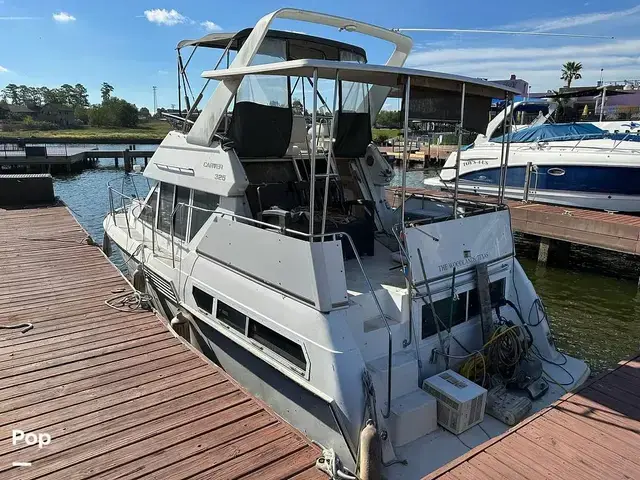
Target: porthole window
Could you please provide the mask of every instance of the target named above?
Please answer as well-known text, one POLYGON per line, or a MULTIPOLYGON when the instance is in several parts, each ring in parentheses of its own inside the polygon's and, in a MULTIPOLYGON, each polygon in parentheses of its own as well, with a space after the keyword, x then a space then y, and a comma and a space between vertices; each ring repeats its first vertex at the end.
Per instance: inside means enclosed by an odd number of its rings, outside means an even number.
POLYGON ((554 168, 549 168, 547 171, 548 174, 554 176, 562 176, 565 174, 565 170, 561 168, 553 167, 554 168))

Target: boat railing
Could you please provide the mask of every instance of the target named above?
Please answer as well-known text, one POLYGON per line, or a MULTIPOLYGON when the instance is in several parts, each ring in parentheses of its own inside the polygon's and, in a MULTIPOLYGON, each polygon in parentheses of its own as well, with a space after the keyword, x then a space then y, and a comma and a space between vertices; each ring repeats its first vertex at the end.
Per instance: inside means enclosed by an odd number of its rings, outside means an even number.
POLYGON ((229 212, 208 209, 187 204, 181 202, 176 205, 172 212, 170 226, 172 265, 175 269, 175 248, 174 233, 175 216, 178 211, 184 208, 202 211, 221 217, 229 217, 235 220, 271 229, 283 235, 290 234, 311 241, 318 239, 322 242, 326 238, 333 238, 333 240, 344 238, 348 241, 371 294, 377 309, 386 327, 388 338, 387 403, 383 416, 384 418, 388 418, 390 414, 392 387, 392 363, 393 343, 392 332, 387 318, 376 294, 370 279, 366 273, 365 269, 352 237, 347 232, 337 232, 314 234, 305 233, 283 227, 278 226, 229 212))
MULTIPOLYGON (((145 209, 150 209, 152 212, 151 206, 144 204, 144 200, 138 197, 133 197, 125 194, 115 189, 112 185, 108 185, 109 205, 109 214, 114 222, 114 226, 118 226, 117 214, 122 213, 124 216, 128 236, 131 237, 131 222, 130 217, 135 219, 140 217, 145 209), (141 209, 136 217, 137 209, 141 209), (114 195, 116 199, 114 202, 114 195), (119 203, 119 206, 115 206, 119 203)), ((152 251, 155 251, 155 226, 153 221, 150 226, 151 231, 152 251)), ((143 244, 146 239, 146 229, 145 222, 140 222, 142 226, 142 230, 143 244)))

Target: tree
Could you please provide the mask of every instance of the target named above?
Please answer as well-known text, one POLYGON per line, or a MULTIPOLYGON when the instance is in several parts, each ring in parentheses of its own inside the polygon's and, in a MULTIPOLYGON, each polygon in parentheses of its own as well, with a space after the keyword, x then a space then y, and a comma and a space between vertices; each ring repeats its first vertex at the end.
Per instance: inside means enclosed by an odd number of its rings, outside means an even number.
POLYGON ((73 88, 73 107, 89 107, 88 94, 87 89, 83 85, 78 83, 73 88))
POLYGON ((93 106, 89 111, 89 123, 93 126, 124 127, 132 128, 138 126, 138 110, 136 106, 117 97, 113 97, 106 100, 100 105, 93 106))
POLYGON ((19 103, 19 99, 18 86, 15 84, 10 84, 5 87, 5 88, 3 92, 7 92, 4 94, 6 98, 10 100, 12 104, 17 104, 19 103))
POLYGON ((101 95, 103 103, 107 102, 111 97, 111 93, 114 91, 114 87, 107 83, 108 82, 103 82, 101 89, 101 95))
POLYGON ((577 80, 582 78, 580 71, 582 70, 582 64, 579 62, 567 62, 563 65, 561 79, 567 82, 567 88, 570 88, 573 80, 577 80))
POLYGON ((140 116, 146 119, 150 118, 151 115, 149 110, 145 107, 141 107, 143 108, 140 108, 139 113, 140 116))

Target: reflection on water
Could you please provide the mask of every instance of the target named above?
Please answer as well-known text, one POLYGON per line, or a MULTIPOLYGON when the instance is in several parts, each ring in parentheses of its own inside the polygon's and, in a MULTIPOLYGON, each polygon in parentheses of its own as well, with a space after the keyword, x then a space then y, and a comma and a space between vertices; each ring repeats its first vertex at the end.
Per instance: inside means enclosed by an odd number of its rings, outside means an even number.
MULTIPOLYGON (((637 289, 637 277, 640 273, 637 260, 590 249, 573 248, 566 267, 560 268, 552 264, 545 268, 538 267, 534 259, 536 254, 535 244, 518 235, 517 240, 518 257, 548 310, 554 335, 560 348, 573 356, 586 359, 595 373, 614 365, 621 359, 638 351, 640 335, 640 296, 637 289), (621 280, 617 278, 621 273, 634 279, 621 280)), ((102 222, 109 209, 107 184, 110 180, 122 178, 124 174, 123 169, 114 169, 112 160, 102 160, 98 168, 75 175, 55 177, 55 192, 72 210, 80 222, 98 242, 102 241, 103 233, 102 222)), ((129 177, 124 182, 124 192, 130 195, 135 194, 132 178, 136 178, 136 186, 140 195, 146 192, 146 183, 139 177, 129 177)), ((409 172, 407 182, 408 186, 422 186, 422 172, 409 172)), ((115 251, 110 259, 122 269, 122 257, 115 251)), ((401 176, 397 172, 394 184, 399 185, 401 176)), ((122 188, 123 184, 118 180, 118 189, 122 188)))

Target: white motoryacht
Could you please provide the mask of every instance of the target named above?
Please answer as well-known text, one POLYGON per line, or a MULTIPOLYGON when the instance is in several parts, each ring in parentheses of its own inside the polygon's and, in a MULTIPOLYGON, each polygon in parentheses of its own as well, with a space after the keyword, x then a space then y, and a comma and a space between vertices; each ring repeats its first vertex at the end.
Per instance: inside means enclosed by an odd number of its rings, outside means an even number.
MULTIPOLYGON (((495 196, 505 183, 504 195, 510 198, 601 210, 627 212, 640 212, 640 136, 630 130, 623 133, 606 131, 591 123, 547 123, 550 114, 542 116, 529 126, 513 126, 511 135, 503 136, 502 132, 510 130, 505 125, 512 110, 517 114, 519 108, 526 106, 532 102, 515 103, 513 108, 504 109, 489 124, 485 134, 477 136, 476 141, 462 150, 458 180, 460 191, 495 196), (500 163, 506 150, 506 167, 500 163), (510 140, 510 148, 506 149, 503 140, 510 140), (506 171, 506 180, 502 175, 506 171)), ((457 152, 453 152, 447 160, 439 176, 425 179, 424 183, 428 188, 447 189, 452 187, 456 177, 457 152)))
POLYGON ((217 34, 192 45, 223 49, 222 58, 233 56, 228 68, 205 71, 202 76, 218 84, 195 122, 168 134, 143 172, 154 184, 145 200, 130 198, 110 187, 111 211, 104 221, 105 234, 115 243, 158 310, 174 325, 188 326, 188 340, 250 391, 269 404, 285 419, 324 447, 325 465, 336 465, 344 479, 376 468, 389 478, 417 479, 505 430, 523 416, 546 406, 588 378, 589 366, 556 350, 543 304, 516 259, 508 210, 505 206, 438 197, 409 198, 393 210, 384 196, 394 171, 371 141, 371 125, 391 91, 403 91, 406 135, 410 117, 455 122, 477 130, 486 127, 491 98, 514 94, 509 88, 473 78, 402 68, 413 43, 406 35, 354 20, 286 8, 263 17, 254 28, 234 34, 217 34), (386 65, 368 65, 365 51, 348 43, 269 29, 274 18, 304 21, 391 41, 394 50, 386 65), (320 82, 333 85, 329 143, 318 149, 320 82), (300 98, 310 117, 311 128, 292 113, 293 98, 300 98), (304 95, 295 89, 306 84, 304 95))

